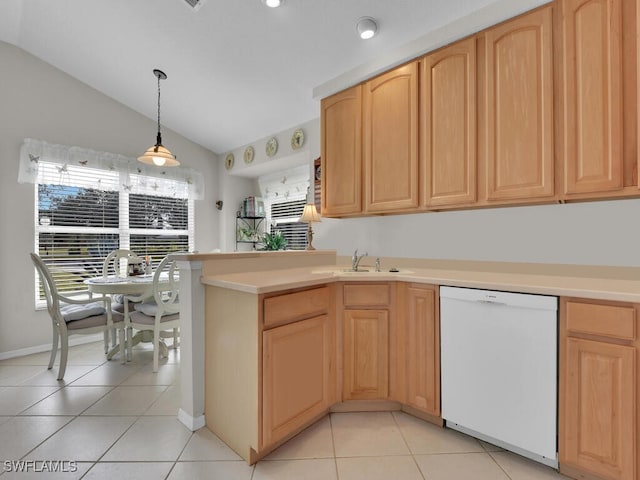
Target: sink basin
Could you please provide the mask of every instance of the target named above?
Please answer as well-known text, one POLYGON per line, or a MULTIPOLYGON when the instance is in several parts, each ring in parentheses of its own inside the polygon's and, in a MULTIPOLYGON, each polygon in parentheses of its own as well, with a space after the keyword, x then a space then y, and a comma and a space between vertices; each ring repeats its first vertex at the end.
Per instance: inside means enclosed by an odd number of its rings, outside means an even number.
POLYGON ((390 271, 389 269, 384 269, 379 272, 372 269, 358 269, 358 271, 353 271, 352 269, 344 268, 335 268, 337 269, 332 269, 314 270, 310 273, 317 274, 322 274, 345 275, 380 275, 398 273, 414 273, 408 270, 400 269, 394 269, 394 271, 390 271))
POLYGON ((402 273, 413 273, 407 270, 395 269, 389 270, 391 269, 383 269, 380 271, 371 270, 367 269, 358 269, 358 271, 354 271, 350 269, 345 269, 337 273, 342 274, 352 274, 356 275, 361 274, 376 274, 381 275, 379 274, 402 273))

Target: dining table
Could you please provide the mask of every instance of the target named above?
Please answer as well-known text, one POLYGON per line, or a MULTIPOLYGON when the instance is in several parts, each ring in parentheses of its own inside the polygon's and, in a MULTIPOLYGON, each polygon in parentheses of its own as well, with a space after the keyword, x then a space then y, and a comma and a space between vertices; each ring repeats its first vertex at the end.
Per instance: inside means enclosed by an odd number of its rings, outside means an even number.
MULTIPOLYGON (((126 297, 138 297, 136 298, 151 297, 153 294, 153 274, 143 274, 145 275, 125 276, 97 276, 83 280, 91 294, 106 295, 123 295, 126 297)), ((153 332, 148 330, 139 331, 135 335, 131 335, 130 328, 126 335, 125 343, 127 347, 136 345, 141 342, 149 342, 153 341, 153 332)), ((119 350, 119 346, 114 346, 107 354, 107 359, 111 359, 119 350)), ((166 355, 166 346, 163 342, 159 342, 162 353, 166 355)), ((126 347, 125 352, 130 350, 126 347)), ((129 361, 130 357, 125 359, 129 361)))

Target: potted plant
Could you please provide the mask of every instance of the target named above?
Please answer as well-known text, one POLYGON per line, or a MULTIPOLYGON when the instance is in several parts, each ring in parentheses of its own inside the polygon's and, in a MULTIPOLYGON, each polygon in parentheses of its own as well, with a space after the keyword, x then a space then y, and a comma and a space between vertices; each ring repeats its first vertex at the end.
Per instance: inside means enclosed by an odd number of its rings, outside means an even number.
POLYGON ((285 250, 288 242, 284 236, 281 231, 276 231, 272 233, 265 232, 262 237, 261 244, 262 242, 262 250, 285 250))

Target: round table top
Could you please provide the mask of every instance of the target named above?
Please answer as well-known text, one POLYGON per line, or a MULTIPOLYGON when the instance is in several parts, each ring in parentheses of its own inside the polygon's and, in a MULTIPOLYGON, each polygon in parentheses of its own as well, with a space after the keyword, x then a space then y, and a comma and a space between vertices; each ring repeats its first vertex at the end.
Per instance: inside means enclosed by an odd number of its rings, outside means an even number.
POLYGON ((118 277, 113 276, 103 277, 96 277, 84 280, 89 290, 94 293, 107 294, 141 295, 151 289, 153 285, 153 275, 140 275, 142 276, 118 277))

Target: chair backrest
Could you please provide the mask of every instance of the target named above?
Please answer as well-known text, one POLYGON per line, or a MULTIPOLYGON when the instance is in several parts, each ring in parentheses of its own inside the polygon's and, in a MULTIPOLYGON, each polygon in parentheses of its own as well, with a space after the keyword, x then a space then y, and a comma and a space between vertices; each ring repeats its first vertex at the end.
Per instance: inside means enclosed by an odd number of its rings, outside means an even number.
POLYGON ((161 262, 154 273, 153 282, 153 290, 155 302, 164 312, 175 313, 179 313, 179 272, 176 261, 169 254, 161 262))
POLYGON ((140 263, 143 259, 131 250, 123 249, 118 249, 109 253, 104 262, 102 273, 104 277, 111 275, 122 276, 126 276, 129 263, 140 263))
POLYGON ((57 288, 52 275, 48 268, 40 256, 32 252, 30 255, 36 269, 42 281, 42 288, 43 288, 47 304, 47 308, 51 317, 55 321, 59 321, 60 317, 60 303, 58 295, 57 288))

